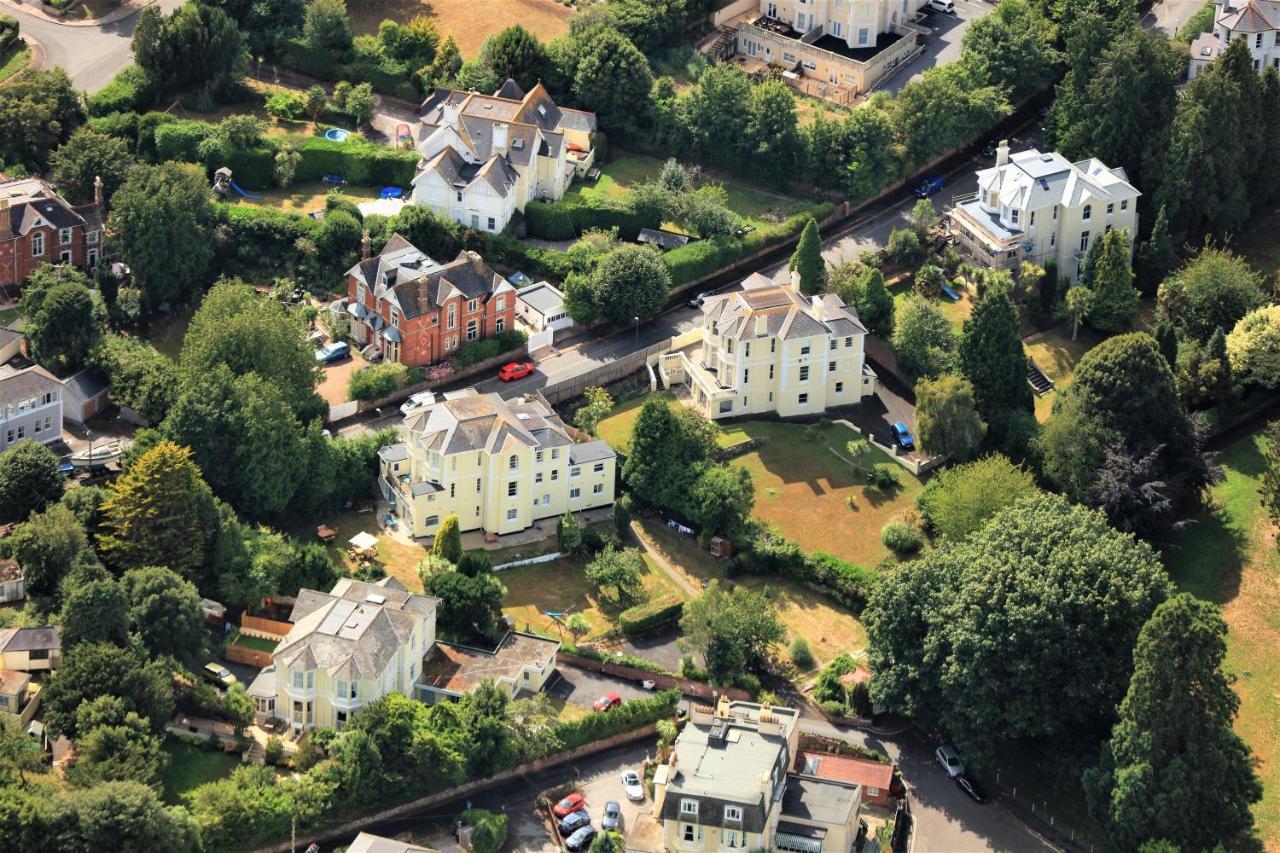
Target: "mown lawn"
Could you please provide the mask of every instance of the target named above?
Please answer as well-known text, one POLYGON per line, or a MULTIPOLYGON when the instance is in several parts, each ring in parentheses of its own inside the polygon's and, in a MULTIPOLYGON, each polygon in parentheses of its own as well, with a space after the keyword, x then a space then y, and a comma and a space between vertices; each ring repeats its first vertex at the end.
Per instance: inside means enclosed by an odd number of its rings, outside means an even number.
POLYGON ((1226 669, 1236 677, 1235 688, 1242 702, 1235 728, 1250 746, 1258 761, 1257 771, 1264 784, 1264 799, 1253 808, 1259 836, 1268 850, 1280 850, 1280 650, 1280 556, 1276 548, 1276 529, 1262 507, 1258 488, 1265 465, 1263 436, 1256 433, 1230 446, 1218 459, 1227 477, 1212 490, 1213 508, 1180 534, 1167 560, 1168 570, 1180 589, 1221 605, 1228 627, 1226 669))
MULTIPOLYGON (((591 632, 585 639, 590 639, 615 627, 618 613, 623 609, 601 598, 584 576, 586 562, 578 559, 561 558, 546 563, 530 565, 501 571, 496 576, 508 588, 502 612, 514 619, 518 630, 528 629, 546 635, 557 636, 560 631, 555 621, 545 613, 581 613, 591 626, 591 632)), ((642 577, 647 596, 652 597, 680 591, 667 575, 646 556, 646 569, 642 577)), ((571 639, 566 632, 565 639, 571 639)))
MULTIPOLYGON (((602 173, 600 179, 594 183, 584 181, 576 184, 565 194, 565 200, 620 200, 629 195, 631 187, 647 180, 657 180, 664 161, 646 156, 627 154, 600 167, 602 173)), ((805 207, 808 201, 757 188, 729 176, 704 172, 704 181, 720 183, 726 191, 728 207, 757 226, 766 222, 779 221, 805 207)))
POLYGON ((656 395, 648 395, 640 396, 617 405, 608 417, 600 421, 597 427, 598 436, 603 439, 616 450, 624 453, 629 447, 631 434, 644 402, 653 396, 673 402, 675 398, 671 392, 663 391, 656 395))
POLYGON ((1050 415, 1057 392, 1070 381, 1076 365, 1086 352, 1103 339, 1100 334, 1082 325, 1075 341, 1071 340, 1071 324, 1063 324, 1033 336, 1025 345, 1026 353, 1054 384, 1054 390, 1037 397, 1035 401, 1035 413, 1038 421, 1044 422, 1050 415))
POLYGON ((233 195, 231 199, 238 199, 239 203, 272 207, 288 212, 307 213, 323 209, 328 196, 332 193, 353 203, 375 200, 379 197, 380 188, 348 185, 336 189, 319 181, 294 183, 288 188, 273 188, 261 191, 264 198, 260 201, 252 201, 233 195))
MULTIPOLYGON (((379 530, 375 513, 348 511, 319 522, 327 525, 337 531, 337 536, 328 547, 330 554, 337 563, 349 572, 356 568, 356 564, 349 559, 346 552, 350 538, 362 530, 378 537, 378 562, 388 574, 394 577, 411 590, 421 591, 423 587, 417 571, 418 563, 427 555, 427 550, 420 545, 403 542, 388 535, 379 530)), ((316 525, 309 525, 289 531, 300 539, 314 541, 316 534, 316 525)))
POLYGON ((7 80, 25 69, 31 60, 31 50, 21 43, 18 45, 0 53, 0 82, 7 80))
POLYGON ((151 323, 145 336, 156 350, 178 362, 186 332, 197 308, 196 303, 173 310, 167 314, 157 316, 151 323))
POLYGON ((251 636, 237 632, 232 641, 232 645, 238 645, 250 649, 258 651, 262 651, 270 653, 274 651, 278 643, 274 641, 251 636))
POLYGON ((893 471, 901 485, 887 494, 866 485, 847 460, 845 445, 859 436, 847 427, 832 425, 818 431, 816 441, 804 425, 773 422, 747 422, 729 427, 723 434, 725 445, 766 435, 770 441, 757 450, 733 460, 732 464, 749 471, 756 489, 753 515, 774 524, 805 551, 824 551, 865 566, 874 566, 890 555, 879 539, 882 526, 911 508, 923 487, 920 481, 880 451, 873 448, 871 453, 876 467, 893 471))
POLYGON ((170 758, 162 777, 163 797, 166 802, 177 805, 182 803, 184 795, 203 784, 228 777, 241 762, 238 754, 228 754, 220 751, 206 750, 170 738, 163 745, 163 750, 170 758))
MULTIPOLYGON (((961 332, 964 322, 971 316, 973 308, 973 296, 966 290, 956 290, 961 299, 956 302, 944 297, 934 300, 935 304, 954 329, 957 335, 961 332)), ((912 286, 901 284, 890 288, 895 304, 895 309, 901 306, 914 291, 912 286)))

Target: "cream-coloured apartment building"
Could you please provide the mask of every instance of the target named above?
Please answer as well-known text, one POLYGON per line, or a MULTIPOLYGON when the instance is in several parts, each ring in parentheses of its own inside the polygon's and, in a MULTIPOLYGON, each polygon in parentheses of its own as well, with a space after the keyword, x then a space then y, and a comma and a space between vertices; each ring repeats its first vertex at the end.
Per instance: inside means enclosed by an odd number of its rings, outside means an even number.
POLYGON ((865 330, 854 311, 835 294, 807 297, 800 293, 793 275, 778 283, 755 273, 735 291, 706 298, 702 306, 703 322, 676 351, 653 357, 657 375, 667 387, 675 388, 683 400, 711 420, 774 412, 783 417, 820 414, 828 408, 856 404, 875 390, 876 376, 865 364, 864 349, 865 330))
POLYGON ((782 70, 784 80, 805 93, 848 104, 859 94, 870 90, 880 79, 918 51, 918 36, 929 31, 913 22, 920 4, 917 0, 759 0, 757 8, 737 19, 734 51, 749 71, 759 62, 782 70))
POLYGON ((654 776, 654 815, 662 822, 665 850, 678 852, 770 849, 800 853, 849 852, 858 836, 862 786, 791 772, 797 756, 799 714, 793 709, 720 698, 715 707, 695 706, 666 763, 659 765, 654 776))
POLYGON ((962 253, 978 265, 994 269, 1017 269, 1024 260, 1043 266, 1054 263, 1059 277, 1077 281, 1090 243, 1113 228, 1126 229, 1131 244, 1137 232, 1137 201, 1141 193, 1130 184, 1122 167, 1109 167, 1094 158, 1072 163, 1057 153, 1042 153, 1033 148, 1011 155, 1006 140, 998 146, 995 167, 977 171, 978 193, 956 198, 947 213, 947 225, 962 253))
POLYGON ((602 440, 577 442, 559 417, 539 397, 504 401, 500 395, 467 389, 410 413, 405 420, 406 441, 381 449, 379 486, 392 511, 415 538, 433 535, 445 517, 456 513, 463 531, 481 529, 487 534, 500 535, 524 530, 539 520, 613 505, 617 454, 602 440))
POLYGON ((290 617, 293 627, 273 652, 273 667, 263 671, 250 688, 251 695, 262 692, 274 681, 276 699, 272 715, 288 722, 294 730, 320 726, 342 729, 357 710, 389 693, 413 694, 413 687, 421 674, 423 657, 435 642, 435 617, 438 598, 410 592, 392 578, 373 584, 342 578, 329 593, 300 589, 290 617))

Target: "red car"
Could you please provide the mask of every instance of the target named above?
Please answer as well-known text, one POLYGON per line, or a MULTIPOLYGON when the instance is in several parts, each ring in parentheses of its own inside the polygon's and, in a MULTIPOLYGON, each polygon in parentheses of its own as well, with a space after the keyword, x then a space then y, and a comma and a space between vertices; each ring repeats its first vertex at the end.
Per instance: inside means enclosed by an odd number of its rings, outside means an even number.
POLYGON ((498 378, 504 382, 508 382, 519 379, 529 375, 534 371, 535 367, 533 362, 526 361, 524 362, 515 362, 505 365, 498 370, 498 378))
POLYGON ((580 793, 575 791, 567 796, 556 804, 553 808, 553 814, 558 818, 563 818, 584 808, 586 804, 585 799, 580 793))
POLYGON ((605 694, 597 700, 593 705, 593 710, 597 712, 603 712, 622 705, 622 699, 618 694, 611 692, 605 694))

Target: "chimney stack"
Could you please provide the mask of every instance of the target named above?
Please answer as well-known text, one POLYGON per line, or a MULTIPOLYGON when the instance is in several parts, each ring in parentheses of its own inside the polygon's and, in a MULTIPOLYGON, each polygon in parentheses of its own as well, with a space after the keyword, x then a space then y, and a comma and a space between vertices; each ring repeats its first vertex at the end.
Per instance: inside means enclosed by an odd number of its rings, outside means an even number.
POLYGON ((1009 161, 1009 150, 1008 139, 1000 140, 997 150, 995 164, 997 168, 1006 165, 1009 161))
POLYGON ((6 239, 12 235, 12 229, 11 212, 8 199, 0 199, 0 238, 6 239))
POLYGON ((508 126, 504 124, 494 124, 492 132, 492 153, 503 155, 506 154, 508 147, 508 126))
POLYGON ((103 182, 100 176, 95 176, 94 183, 94 203, 98 208, 100 212, 104 212, 104 201, 103 182))
POLYGON ((361 256, 362 260, 368 260, 371 256, 371 240, 369 232, 365 230, 362 237, 361 244, 361 256))

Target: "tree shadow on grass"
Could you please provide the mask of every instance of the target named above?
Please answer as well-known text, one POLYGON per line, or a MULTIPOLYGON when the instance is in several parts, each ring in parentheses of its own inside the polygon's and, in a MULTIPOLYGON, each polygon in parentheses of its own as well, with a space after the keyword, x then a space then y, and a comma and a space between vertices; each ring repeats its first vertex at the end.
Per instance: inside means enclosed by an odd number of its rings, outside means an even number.
POLYGON ((1165 552, 1165 563, 1172 579, 1179 588, 1201 598, 1221 605, 1233 600, 1239 592, 1241 577, 1251 544, 1246 531, 1241 530, 1225 509, 1216 508, 1203 513, 1187 525, 1165 552))

